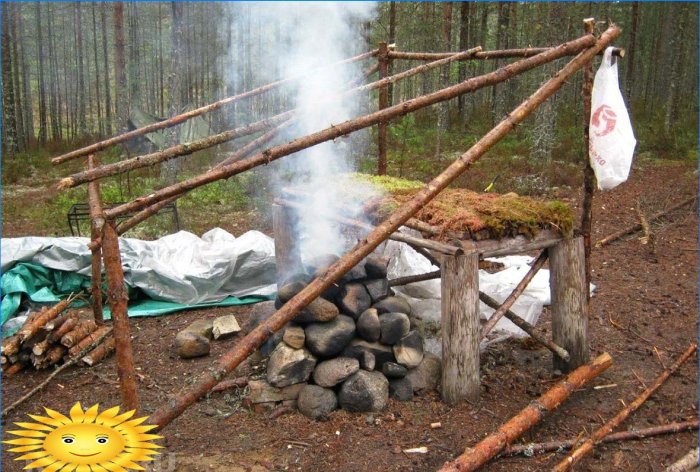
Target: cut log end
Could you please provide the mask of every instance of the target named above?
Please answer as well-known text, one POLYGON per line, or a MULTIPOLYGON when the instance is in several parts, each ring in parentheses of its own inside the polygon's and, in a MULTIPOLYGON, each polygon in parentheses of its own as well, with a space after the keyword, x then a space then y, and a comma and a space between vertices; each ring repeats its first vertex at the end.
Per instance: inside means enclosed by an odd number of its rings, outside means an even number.
POLYGON ((69 177, 61 179, 59 182, 57 186, 58 190, 64 190, 73 187, 75 184, 74 179, 70 177, 69 177))

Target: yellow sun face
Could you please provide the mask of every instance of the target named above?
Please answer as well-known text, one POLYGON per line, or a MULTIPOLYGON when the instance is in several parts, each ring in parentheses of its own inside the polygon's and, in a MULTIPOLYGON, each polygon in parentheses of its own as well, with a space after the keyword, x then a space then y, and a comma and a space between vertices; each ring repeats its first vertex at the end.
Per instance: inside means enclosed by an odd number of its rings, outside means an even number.
POLYGON ((141 425, 147 418, 143 417, 130 420, 136 411, 130 411, 119 415, 119 408, 115 407, 99 413, 97 404, 84 412, 79 402, 71 408, 69 418, 53 410, 45 408, 48 417, 28 415, 39 423, 14 423, 23 430, 7 431, 20 438, 2 442, 16 446, 7 451, 27 453, 14 459, 32 461, 24 469, 41 468, 43 472, 55 472, 61 470, 75 470, 79 472, 98 472, 109 471, 120 472, 129 469, 144 470, 136 462, 153 460, 152 456, 159 453, 155 450, 162 447, 148 442, 163 437, 148 433, 155 425, 141 425))

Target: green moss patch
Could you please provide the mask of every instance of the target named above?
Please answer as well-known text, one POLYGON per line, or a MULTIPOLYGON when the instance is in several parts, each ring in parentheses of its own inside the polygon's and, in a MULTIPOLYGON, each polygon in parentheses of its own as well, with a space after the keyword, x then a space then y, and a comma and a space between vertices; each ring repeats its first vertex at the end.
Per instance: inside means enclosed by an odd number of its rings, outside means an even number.
MULTIPOLYGON (((453 189, 447 188, 417 213, 416 218, 429 224, 440 227, 445 231, 460 233, 464 239, 498 239, 522 235, 533 238, 541 229, 552 229, 563 235, 570 235, 573 228, 574 217, 572 209, 562 201, 542 201, 529 197, 519 196, 513 193, 502 195, 498 194, 474 192, 466 189, 453 189)), ((421 182, 384 176, 374 176, 362 174, 351 174, 348 179, 342 179, 351 184, 341 183, 339 187, 341 193, 343 189, 360 187, 351 183, 363 182, 370 185, 384 195, 370 199, 364 204, 370 217, 377 221, 384 219, 392 211, 412 198, 425 185, 421 182)))

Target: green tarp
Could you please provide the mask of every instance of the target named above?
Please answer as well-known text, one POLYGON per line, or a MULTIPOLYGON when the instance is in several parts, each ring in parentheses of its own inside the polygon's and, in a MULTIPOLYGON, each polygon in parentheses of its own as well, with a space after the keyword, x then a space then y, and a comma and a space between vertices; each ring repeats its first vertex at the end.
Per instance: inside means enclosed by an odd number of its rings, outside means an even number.
MULTIPOLYGON (((24 262, 19 263, 3 274, 0 280, 1 312, 2 325, 15 315, 25 295, 33 302, 41 304, 53 304, 83 289, 90 289, 90 277, 72 272, 53 270, 40 265, 24 262)), ((147 298, 142 292, 128 287, 130 302, 128 309, 129 317, 157 316, 186 309, 219 306, 231 306, 255 303, 269 299, 269 297, 251 296, 240 298, 231 296, 217 302, 211 302, 192 305, 186 305, 147 298)), ((109 308, 105 307, 104 314, 106 320, 110 318, 109 308)), ((80 306, 86 303, 78 300, 72 306, 80 306)), ((3 336, 13 334, 3 332, 3 336)))

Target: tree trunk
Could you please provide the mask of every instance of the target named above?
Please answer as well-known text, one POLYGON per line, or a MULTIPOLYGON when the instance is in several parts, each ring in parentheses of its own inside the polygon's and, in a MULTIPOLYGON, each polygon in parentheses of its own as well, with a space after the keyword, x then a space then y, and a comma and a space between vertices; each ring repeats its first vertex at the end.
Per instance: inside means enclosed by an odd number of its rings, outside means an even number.
POLYGON ((78 104, 79 137, 84 138, 88 132, 87 125, 86 102, 87 95, 85 81, 83 49, 82 33, 83 27, 82 22, 81 3, 76 1, 75 5, 76 23, 77 37, 76 50, 78 66, 78 88, 77 92, 78 104))
POLYGON ((44 61, 43 42, 41 18, 41 2, 35 2, 35 10, 37 34, 37 38, 39 73, 39 81, 38 85, 39 93, 39 130, 38 139, 41 146, 45 146, 47 141, 48 129, 46 103, 46 88, 44 72, 44 61))
MULTIPOLYGON (((505 2, 498 2, 498 12, 496 38, 496 50, 508 49, 508 32, 509 10, 509 4, 505 2)), ((492 109, 492 121, 494 124, 500 121, 505 108, 505 100, 504 93, 499 93, 498 88, 498 83, 492 87, 492 97, 491 101, 492 109)), ((496 68, 500 67, 501 61, 496 59, 494 66, 496 68)), ((511 82, 505 88, 512 87, 511 82)))
MULTIPOLYGON (((181 91, 182 87, 180 82, 181 72, 180 62, 182 58, 183 23, 183 17, 184 5, 179 2, 171 2, 172 21, 171 36, 171 46, 170 69, 168 79, 169 101, 169 116, 174 116, 180 114, 182 107, 182 95, 181 91)), ((166 185, 172 185, 177 181, 178 159, 172 159, 161 164, 161 180, 166 185)), ((167 142, 172 146, 179 144, 178 137, 178 128, 170 128, 166 134, 168 137, 167 142)))
POLYGON ((114 3, 114 12, 115 52, 116 101, 115 102, 115 108, 117 119, 117 128, 118 132, 123 132, 127 130, 127 125, 129 113, 129 108, 127 83, 125 67, 124 44, 123 19, 123 2, 119 1, 114 3))
POLYGON ((628 51, 626 59, 627 70, 626 71, 626 95, 628 102, 628 106, 632 106, 632 87, 634 80, 634 62, 636 51, 636 41, 639 12, 639 1, 634 1, 632 5, 630 33, 628 51))
POLYGON ((48 59, 49 69, 49 86, 50 94, 49 115, 51 123, 51 139, 54 141, 61 141, 63 134, 62 125, 63 121, 62 114, 62 104, 58 71, 58 61, 56 51, 56 44, 55 37, 53 33, 53 14, 50 3, 47 6, 48 11, 47 20, 47 35, 49 39, 48 59))
POLYGON ((107 2, 101 4, 100 12, 101 16, 102 40, 103 51, 105 90, 105 133, 111 137, 113 120, 112 115, 112 104, 110 80, 110 73, 108 47, 107 20, 107 2))
POLYGON ((93 47, 95 71, 95 83, 96 95, 95 100, 97 112, 98 132, 100 137, 104 136, 105 131, 104 128, 104 124, 102 115, 100 85, 100 73, 98 53, 97 38, 96 6, 93 2, 92 2, 91 7, 93 34, 93 47))
POLYGON ((33 110, 32 90, 31 83, 30 57, 25 39, 24 28, 22 24, 22 17, 20 8, 17 8, 16 29, 18 33, 17 38, 22 67, 23 105, 23 117, 25 136, 29 145, 35 144, 35 136, 33 110))
MULTIPOLYGON (((469 46, 470 33, 469 26, 469 21, 471 2, 460 2, 460 21, 459 44, 459 50, 462 51, 466 50, 469 46)), ((467 98, 464 94, 458 98, 458 105, 459 115, 466 125, 467 120, 465 103, 466 103, 467 98)), ((461 82, 465 80, 467 76, 467 65, 466 61, 459 62, 458 71, 458 80, 461 82)))
POLYGON ((671 128, 673 121, 676 117, 678 108, 678 87, 681 82, 683 68, 685 61, 685 46, 686 42, 684 37, 687 24, 687 20, 690 12, 688 6, 684 4, 678 14, 680 17, 678 22, 678 29, 673 35, 673 40, 670 50, 674 50, 671 74, 667 77, 668 91, 668 97, 664 122, 664 130, 668 136, 671 132, 671 128))
POLYGON ((15 110, 15 102, 12 73, 13 67, 11 56, 11 47, 12 39, 10 33, 8 7, 8 2, 2 2, 2 34, 1 38, 2 60, 2 91, 3 111, 2 116, 3 148, 8 151, 13 152, 18 151, 19 147, 18 145, 17 126, 15 110))
MULTIPOLYGON (((391 1, 389 7, 389 30, 388 45, 395 44, 396 40, 396 1, 391 1)), ((394 85, 391 83, 388 87, 388 106, 393 106, 394 102, 393 98, 394 94, 394 85)), ((390 76, 394 74, 394 61, 390 60, 388 64, 388 75, 390 76)))
MULTIPOLYGON (((448 1, 443 3, 441 39, 442 41, 442 49, 447 52, 451 50, 451 41, 452 19, 453 3, 448 1)), ((449 101, 445 101, 440 104, 438 110, 438 131, 445 132, 449 129, 449 101)), ((449 78, 450 74, 450 65, 448 64, 441 69, 440 76, 440 83, 442 88, 448 87, 450 82, 449 78)))
POLYGON ((12 55, 11 61, 13 64, 12 77, 15 103, 14 106, 15 118, 17 129, 17 143, 20 151, 26 149, 26 136, 25 132, 22 99, 22 88, 20 80, 20 71, 21 67, 19 54, 17 48, 19 35, 18 26, 18 15, 21 4, 11 4, 11 16, 9 19, 10 27, 11 45, 10 52, 12 55))

